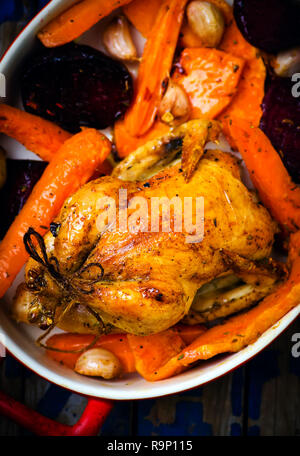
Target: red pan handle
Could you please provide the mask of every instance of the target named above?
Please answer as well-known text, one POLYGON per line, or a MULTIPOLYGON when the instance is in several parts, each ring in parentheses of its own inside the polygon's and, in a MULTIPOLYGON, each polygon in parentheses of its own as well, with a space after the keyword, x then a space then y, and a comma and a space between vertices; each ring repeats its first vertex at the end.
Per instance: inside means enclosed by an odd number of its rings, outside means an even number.
POLYGON ((89 399, 86 407, 82 415, 76 424, 72 426, 62 424, 46 417, 11 398, 0 391, 0 413, 13 420, 25 428, 37 435, 46 436, 88 436, 97 435, 101 427, 113 406, 113 402, 103 399, 89 399))

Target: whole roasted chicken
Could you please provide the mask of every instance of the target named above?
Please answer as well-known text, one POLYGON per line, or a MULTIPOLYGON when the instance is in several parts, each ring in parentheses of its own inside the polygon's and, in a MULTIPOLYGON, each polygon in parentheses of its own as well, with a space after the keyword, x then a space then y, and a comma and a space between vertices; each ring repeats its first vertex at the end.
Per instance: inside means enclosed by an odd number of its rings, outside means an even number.
POLYGON ((205 150, 206 141, 216 141, 220 130, 218 123, 202 120, 194 120, 182 125, 164 137, 148 143, 130 155, 116 167, 112 175, 89 182, 65 202, 64 206, 44 240, 31 229, 23 239, 31 257, 26 266, 25 283, 19 287, 14 304, 14 315, 16 319, 36 324, 45 329, 56 325, 66 330, 80 333, 117 330, 139 335, 148 335, 167 329, 183 319, 187 323, 212 320, 239 311, 265 296, 280 280, 284 271, 280 265, 269 259, 277 226, 267 211, 241 181, 238 161, 230 154, 216 150, 205 150), (182 230, 175 230, 176 212, 171 206, 169 213, 170 229, 162 230, 165 214, 159 207, 159 230, 151 230, 151 205, 154 199, 163 197, 183 202, 185 198, 202 198, 204 209, 204 219, 197 220, 195 203, 191 212, 194 225, 200 222, 204 225, 198 242, 186 242, 190 233, 184 224, 182 230), (146 218, 139 217, 136 229, 121 229, 120 220, 134 215, 140 201, 149 203, 146 218), (117 217, 114 223, 107 223, 104 230, 99 230, 99 216, 109 219, 109 205, 98 204, 104 199, 116 202, 117 217), (125 193, 129 203, 133 198, 136 207, 124 205, 120 195, 125 193))

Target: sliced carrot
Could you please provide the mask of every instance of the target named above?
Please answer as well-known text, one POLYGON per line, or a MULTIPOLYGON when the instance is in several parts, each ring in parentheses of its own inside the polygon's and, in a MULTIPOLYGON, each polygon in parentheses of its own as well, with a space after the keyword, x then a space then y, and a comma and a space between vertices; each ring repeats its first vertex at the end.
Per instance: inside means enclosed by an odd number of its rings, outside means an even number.
POLYGON ((56 125, 48 121, 41 118, 5 104, 0 104, 0 132, 13 138, 25 146, 29 150, 36 154, 45 161, 51 161, 53 155, 57 152, 64 142, 72 136, 70 133, 65 131, 56 125))
MULTIPOLYGON (((102 335, 93 347, 94 348, 99 347, 104 348, 116 355, 121 362, 126 373, 136 372, 134 358, 131 350, 129 346, 126 334, 110 334, 110 335, 102 335)), ((91 335, 84 335, 69 333, 55 334, 47 340, 47 346, 60 350, 73 351, 77 351, 82 350, 90 345, 93 341, 95 336, 91 335)), ((74 369, 77 359, 80 357, 81 353, 65 353, 51 350, 47 350, 47 355, 54 360, 72 369, 74 369)))
POLYGON ((69 8, 54 19, 48 24, 38 33, 38 37, 46 47, 56 47, 70 42, 77 38, 103 18, 109 15, 114 10, 123 5, 128 4, 131 0, 83 0, 69 8))
POLYGON ((114 130, 114 139, 118 153, 119 157, 124 157, 128 155, 139 147, 151 140, 162 136, 168 132, 170 128, 167 124, 159 121, 156 121, 148 132, 144 135, 139 137, 131 136, 126 129, 123 121, 119 121, 115 123, 114 130))
POLYGON ((139 70, 136 87, 136 91, 133 102, 126 114, 124 120, 126 130, 133 136, 143 136, 150 129, 154 122, 164 91, 165 82, 169 77, 183 17, 185 6, 188 0, 165 0, 161 5, 154 25, 147 40, 139 70))
POLYGON ((234 117, 226 119, 228 130, 244 160, 253 182, 259 193, 264 204, 270 211, 276 220, 286 229, 292 232, 300 229, 300 188, 295 185, 292 181, 278 154, 265 134, 259 128, 251 126, 249 121, 239 118, 234 117))
POLYGON ((300 303, 300 233, 299 231, 291 236, 290 245, 290 253, 289 257, 292 265, 291 273, 287 282, 280 286, 277 290, 267 297, 258 305, 246 313, 241 314, 230 319, 224 325, 218 325, 210 329, 201 335, 192 343, 174 356, 165 364, 151 373, 147 372, 147 380, 152 381, 162 380, 168 378, 185 370, 193 363, 199 360, 205 360, 222 353, 236 352, 257 340, 261 334, 271 327, 287 313, 300 303))
POLYGON ((191 118, 206 118, 213 119, 218 115, 227 107, 235 93, 241 76, 244 65, 244 60, 227 53, 215 49, 201 48, 188 48, 181 53, 180 63, 173 76, 173 80, 184 88, 189 97, 192 107, 191 118))
POLYGON ((180 335, 180 336, 186 345, 190 344, 191 343, 198 337, 206 331, 208 329, 203 325, 196 325, 190 326, 182 324, 177 324, 176 326, 171 329, 175 331, 180 335))
MULTIPOLYGON (((245 40, 238 28, 233 16, 230 24, 226 29, 220 48, 226 52, 246 60, 246 62, 236 95, 233 98, 229 106, 221 115, 220 120, 226 119, 232 116, 248 119, 253 126, 258 126, 262 114, 261 105, 263 99, 266 74, 266 69, 263 60, 260 55, 258 50, 245 40)), ((229 134, 226 121, 223 125, 224 133, 232 148, 236 148, 233 139, 229 134)))
POLYGON ((246 119, 250 122, 252 126, 258 127, 262 114, 261 104, 263 100, 266 74, 266 68, 261 57, 254 57, 246 62, 237 92, 229 105, 221 114, 219 120, 223 121, 223 131, 232 148, 237 148, 233 140, 229 133, 228 126, 226 119, 230 119, 232 117, 246 119))
POLYGON ((123 7, 123 11, 126 16, 133 25, 144 37, 148 37, 149 34, 154 24, 160 7, 162 2, 161 0, 153 0, 149 1, 141 0, 134 0, 127 5, 123 7))
POLYGON ((249 42, 247 42, 240 32, 237 26, 236 22, 233 17, 226 29, 221 43, 220 45, 220 49, 235 56, 240 57, 246 60, 252 59, 256 57, 257 52, 258 52, 256 48, 252 46, 249 42))
POLYGON ((148 336, 143 336, 127 335, 129 344, 135 360, 136 370, 148 381, 148 375, 155 376, 157 370, 176 354, 181 352, 185 345, 181 337, 174 331, 168 330, 160 333, 148 336))
POLYGON ((58 213, 65 200, 90 179, 94 172, 109 154, 111 149, 111 144, 105 136, 93 129, 86 129, 66 141, 48 165, 41 178, 35 186, 23 208, 10 227, 0 246, 0 297, 3 296, 24 264, 28 256, 23 243, 24 235, 31 226, 42 235, 46 232, 52 220, 58 213))

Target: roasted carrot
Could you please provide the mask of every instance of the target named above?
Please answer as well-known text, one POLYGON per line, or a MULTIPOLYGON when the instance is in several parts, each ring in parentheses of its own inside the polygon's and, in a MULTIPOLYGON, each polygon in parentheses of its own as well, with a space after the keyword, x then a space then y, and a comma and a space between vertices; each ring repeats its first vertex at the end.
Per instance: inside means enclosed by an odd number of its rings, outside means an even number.
POLYGON ((123 7, 123 11, 126 16, 133 25, 143 36, 147 38, 154 25, 158 12, 162 2, 161 0, 153 0, 149 1, 141 0, 133 0, 127 5, 123 7))
POLYGON ((69 8, 54 19, 48 24, 38 33, 38 37, 46 47, 56 47, 70 42, 77 38, 103 18, 109 15, 114 10, 123 5, 128 4, 131 0, 83 0, 69 8))
MULTIPOLYGON (((64 130, 52 122, 45 120, 38 116, 33 115, 13 107, 1 103, 0 108, 0 132, 16 140, 22 144, 30 151, 36 154, 44 161, 50 162, 55 155, 66 140, 70 138, 72 134, 64 130)), ((104 174, 110 174, 112 170, 110 163, 106 160, 96 169, 94 179, 104 174)))
POLYGON ((23 237, 27 230, 31 227, 41 234, 45 233, 53 219, 58 213, 64 201, 86 182, 87 182, 99 165, 111 151, 111 144, 105 136, 93 129, 84 129, 83 131, 75 135, 65 142, 45 170, 41 178, 35 186, 29 198, 21 211, 14 221, 0 245, 0 296, 3 296, 26 261, 27 255, 23 242, 23 237))
MULTIPOLYGON (((128 334, 114 334, 101 336, 94 346, 104 348, 112 352, 118 357, 127 373, 136 372, 135 357, 139 363, 141 353, 146 363, 150 357, 152 365, 160 365, 165 362, 185 345, 190 343, 206 331, 206 328, 202 325, 188 326, 180 324, 158 335, 144 337, 136 336, 130 336, 131 340, 130 345, 127 338, 128 334), (168 347, 166 350, 165 344, 166 340, 170 344, 174 344, 172 348, 168 347), (133 356, 136 351, 136 357, 133 356)), ((93 341, 95 336, 69 333, 54 334, 47 340, 46 345, 60 351, 48 350, 47 355, 54 360, 72 369, 74 369, 77 360, 81 354, 81 351, 88 347, 93 341), (70 351, 78 353, 69 353, 70 351)))
MULTIPOLYGON (((233 17, 224 34, 220 47, 224 51, 241 58, 245 59, 246 61, 242 76, 236 93, 227 109, 221 113, 220 120, 226 119, 232 116, 248 119, 253 126, 258 126, 262 113, 261 105, 264 95, 264 89, 266 74, 266 69, 262 58, 258 50, 245 40, 238 28, 236 22, 233 17)), ((233 139, 229 134, 227 126, 227 122, 223 122, 223 131, 232 148, 236 148, 233 139)))
POLYGON ((29 150, 36 154, 45 161, 51 161, 53 155, 57 152, 64 142, 72 136, 70 133, 65 131, 56 125, 48 121, 41 118, 5 104, 0 104, 0 132, 13 138, 25 146, 29 150))
POLYGON ((222 41, 219 47, 222 50, 236 56, 247 60, 255 58, 258 50, 249 43, 245 39, 240 32, 238 28, 235 20, 233 16, 229 24, 226 28, 222 41))
POLYGON ((176 331, 180 336, 186 345, 190 344, 191 343, 198 337, 206 331, 208 329, 203 325, 195 325, 191 326, 182 324, 178 324, 172 328, 172 330, 176 331))
POLYGON ((128 334, 127 338, 135 360, 136 369, 144 378, 148 380, 148 376, 156 375, 156 371, 170 359, 177 354, 184 348, 185 344, 179 334, 172 330, 168 330, 160 333, 148 336, 137 336, 128 334))
POLYGON ((173 76, 173 80, 184 88, 189 97, 192 108, 191 118, 200 118, 202 117, 212 119, 218 115, 227 107, 235 93, 241 76, 244 65, 244 60, 240 58, 216 49, 200 48, 190 48, 184 50, 181 55, 179 66, 176 70, 173 76))
MULTIPOLYGON (((121 362, 126 373, 136 372, 134 358, 131 350, 129 346, 126 334, 113 334, 109 335, 102 335, 92 348, 99 347, 104 348, 115 354, 121 362)), ((69 333, 55 334, 47 340, 47 346, 60 350, 73 351, 77 351, 82 350, 90 345, 93 341, 95 336, 91 335, 84 335, 69 333)), ((66 353, 50 350, 46 352, 48 356, 61 364, 74 369, 77 360, 82 353, 66 353)))
POLYGON ((231 318, 225 324, 216 326, 208 330, 197 338, 193 343, 189 345, 170 359, 167 363, 151 373, 147 371, 147 380, 154 381, 166 379, 187 369, 189 365, 199 360, 205 360, 222 353, 236 352, 254 342, 264 332, 271 327, 287 313, 300 303, 300 232, 291 235, 289 259, 292 266, 289 279, 275 291, 267 297, 259 304, 249 311, 231 318))
POLYGON ((114 139, 119 157, 124 157, 128 155, 147 142, 158 137, 162 136, 168 132, 170 128, 167 124, 159 121, 155 121, 149 131, 144 135, 139 137, 131 136, 129 132, 127 131, 123 121, 119 121, 115 123, 114 130, 114 139))
POLYGON ((124 120, 126 129, 131 136, 142 136, 150 129, 154 122, 164 91, 165 83, 168 79, 170 74, 173 59, 183 18, 185 6, 188 0, 165 0, 161 5, 154 25, 147 40, 139 70, 136 87, 136 91, 133 102, 126 114, 124 120))
POLYGON ((223 121, 223 131, 232 148, 237 148, 233 140, 229 133, 228 126, 226 119, 233 117, 245 119, 249 121, 251 125, 257 127, 259 124, 262 114, 261 104, 264 96, 264 89, 266 74, 266 68, 262 59, 258 56, 247 61, 236 93, 228 107, 220 115, 219 120, 223 121))
POLYGON ((278 154, 265 134, 257 127, 252 127, 249 121, 235 117, 225 119, 228 130, 244 160, 253 182, 264 204, 270 211, 276 220, 287 230, 293 232, 300 229, 300 189, 293 183, 278 154))

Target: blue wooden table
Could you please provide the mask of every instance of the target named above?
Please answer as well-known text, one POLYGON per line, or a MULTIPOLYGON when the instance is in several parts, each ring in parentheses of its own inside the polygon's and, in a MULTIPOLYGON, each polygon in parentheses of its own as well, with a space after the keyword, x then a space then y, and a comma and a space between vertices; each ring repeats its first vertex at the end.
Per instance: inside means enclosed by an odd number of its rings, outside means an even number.
MULTIPOLYGON (((161 399, 132 402, 117 402, 102 430, 102 434, 107 436, 174 435, 188 436, 201 435, 300 435, 300 358, 294 358, 291 353, 292 343, 291 339, 293 334, 300 333, 300 323, 299 318, 284 334, 269 347, 246 365, 208 385, 185 393, 161 399)), ((9 356, 0 364, 0 389, 43 414, 67 424, 73 424, 81 413, 87 400, 49 383, 35 375, 9 356)), ((20 0, 0 0, 0 52, 4 51, 16 34, 47 1, 43 0, 30 1, 20 0)), ((0 435, 26 435, 27 431, 0 416, 0 435)))

